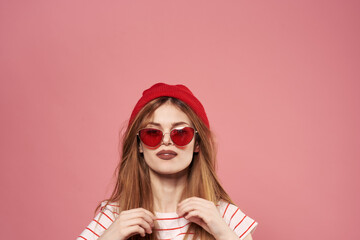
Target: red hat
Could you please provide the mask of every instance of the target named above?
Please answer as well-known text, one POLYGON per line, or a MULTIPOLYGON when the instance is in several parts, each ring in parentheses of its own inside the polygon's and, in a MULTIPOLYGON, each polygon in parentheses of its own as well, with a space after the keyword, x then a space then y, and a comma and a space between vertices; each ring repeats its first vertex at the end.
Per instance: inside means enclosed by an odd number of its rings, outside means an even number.
POLYGON ((157 83, 147 89, 143 92, 142 96, 139 100, 135 106, 133 110, 129 121, 129 125, 132 123, 138 113, 147 103, 156 98, 164 96, 173 97, 178 99, 184 102, 199 116, 208 128, 210 128, 208 119, 205 110, 203 106, 200 102, 192 93, 186 86, 180 84, 176 85, 170 85, 163 83, 157 83))

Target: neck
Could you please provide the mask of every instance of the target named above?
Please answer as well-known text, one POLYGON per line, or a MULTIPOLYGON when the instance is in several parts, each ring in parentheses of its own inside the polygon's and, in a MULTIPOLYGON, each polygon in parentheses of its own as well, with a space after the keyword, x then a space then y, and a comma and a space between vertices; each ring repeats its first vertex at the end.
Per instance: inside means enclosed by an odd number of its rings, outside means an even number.
POLYGON ((181 199, 182 194, 186 184, 187 178, 187 168, 183 171, 175 174, 168 175, 164 175, 153 172, 150 169, 150 174, 151 186, 153 194, 154 200, 154 211, 159 212, 176 212, 177 206, 181 199))

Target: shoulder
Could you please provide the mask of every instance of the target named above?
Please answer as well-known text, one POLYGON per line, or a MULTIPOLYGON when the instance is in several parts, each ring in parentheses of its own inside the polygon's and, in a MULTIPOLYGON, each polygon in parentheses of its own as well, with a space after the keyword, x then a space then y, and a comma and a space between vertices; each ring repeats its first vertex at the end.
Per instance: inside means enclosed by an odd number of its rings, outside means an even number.
POLYGON ((103 201, 102 200, 100 208, 100 212, 111 212, 113 216, 114 214, 115 216, 119 214, 119 210, 120 208, 119 204, 115 202, 103 201))
POLYGON ((245 239, 246 237, 250 237, 250 234, 254 231, 258 224, 256 221, 247 215, 237 206, 231 203, 226 201, 220 200, 217 205, 217 206, 222 217, 232 230, 238 235, 240 239, 245 239))
POLYGON ((222 200, 220 200, 217 205, 218 208, 221 214, 224 219, 230 219, 232 215, 233 214, 240 210, 237 206, 229 202, 222 200))
POLYGON ((119 207, 116 203, 106 201, 102 201, 100 205, 100 211, 92 220, 88 225, 83 231, 77 239, 77 240, 81 240, 85 239, 90 240, 95 240, 101 236, 104 232, 104 231, 108 229, 113 222, 114 222, 118 215, 119 207))

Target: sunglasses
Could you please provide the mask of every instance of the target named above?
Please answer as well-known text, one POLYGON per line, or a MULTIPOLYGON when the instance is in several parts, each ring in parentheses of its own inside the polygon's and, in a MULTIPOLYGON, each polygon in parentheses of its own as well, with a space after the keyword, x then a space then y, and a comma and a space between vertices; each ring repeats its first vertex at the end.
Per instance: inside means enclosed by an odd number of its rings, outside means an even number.
MULTIPOLYGON (((137 134, 144 145, 151 147, 156 147, 160 145, 163 139, 163 136, 167 133, 163 133, 161 130, 152 128, 144 128, 146 129, 141 129, 137 134)), ((185 128, 180 128, 174 129, 170 131, 170 137, 173 143, 176 145, 181 147, 186 145, 190 143, 194 136, 197 132, 194 128, 190 127, 183 127, 185 128)))

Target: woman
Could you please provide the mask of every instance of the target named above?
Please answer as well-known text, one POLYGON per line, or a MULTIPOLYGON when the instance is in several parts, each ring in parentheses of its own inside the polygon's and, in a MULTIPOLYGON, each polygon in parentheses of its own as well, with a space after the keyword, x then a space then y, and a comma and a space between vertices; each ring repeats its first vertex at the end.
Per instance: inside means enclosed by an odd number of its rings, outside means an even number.
POLYGON ((132 112, 122 143, 122 155, 120 163, 117 169, 117 180, 115 188, 110 198, 100 203, 95 211, 100 208, 100 212, 76 240, 102 240, 149 239, 155 240, 206 239, 226 240, 239 239, 252 240, 251 234, 257 226, 257 222, 247 216, 236 207, 218 181, 215 171, 215 163, 216 157, 213 138, 205 111, 201 103, 185 85, 170 85, 162 83, 157 83, 145 91, 132 112))

